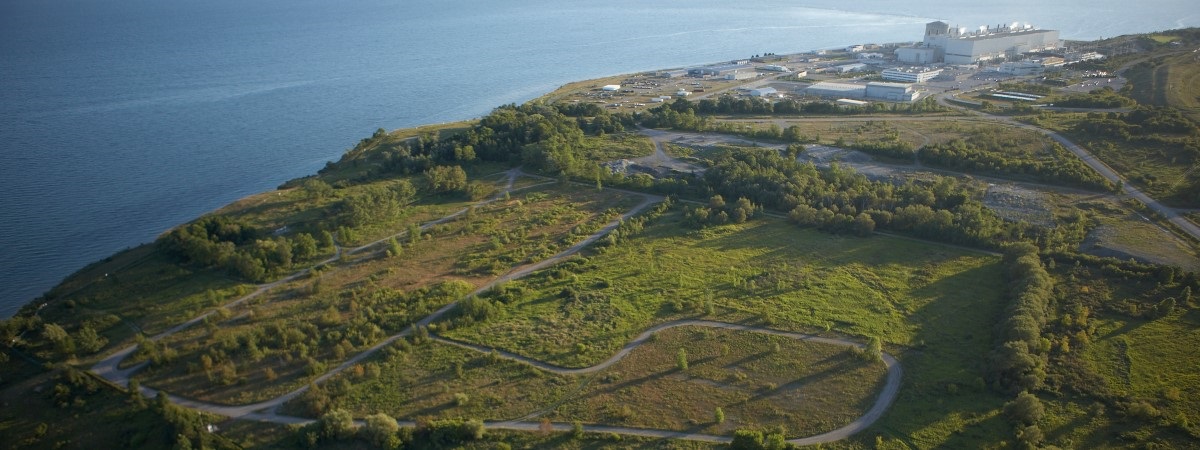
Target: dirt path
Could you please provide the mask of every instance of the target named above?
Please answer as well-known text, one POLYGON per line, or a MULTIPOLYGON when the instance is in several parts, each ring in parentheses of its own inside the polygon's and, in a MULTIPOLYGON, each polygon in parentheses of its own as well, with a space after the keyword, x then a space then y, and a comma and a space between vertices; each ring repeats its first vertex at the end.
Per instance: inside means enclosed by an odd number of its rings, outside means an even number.
MULTIPOLYGON (((822 337, 805 334, 752 326, 713 321, 688 319, 669 322, 653 326, 636 337, 608 359, 590 367, 578 368, 564 368, 508 352, 437 336, 431 336, 437 341, 487 354, 495 354, 503 358, 530 365, 549 372, 566 375, 580 375, 594 373, 608 368, 623 359, 635 349, 643 345, 655 334, 664 330, 684 326, 697 326, 766 334, 829 345, 858 348, 864 348, 862 344, 843 339, 822 337)), ((886 382, 873 405, 866 413, 847 425, 818 435, 787 441, 797 445, 809 445, 834 442, 848 437, 868 427, 880 418, 898 395, 902 374, 902 370, 897 360, 885 352, 882 359, 888 371, 886 382)), ((660 438, 672 438, 723 443, 730 442, 731 438, 724 436, 664 430, 609 426, 584 426, 585 431, 604 432, 660 438)), ((540 423, 526 421, 506 421, 486 424, 488 427, 536 431, 540 423)), ((571 424, 554 424, 555 430, 570 430, 571 424)))

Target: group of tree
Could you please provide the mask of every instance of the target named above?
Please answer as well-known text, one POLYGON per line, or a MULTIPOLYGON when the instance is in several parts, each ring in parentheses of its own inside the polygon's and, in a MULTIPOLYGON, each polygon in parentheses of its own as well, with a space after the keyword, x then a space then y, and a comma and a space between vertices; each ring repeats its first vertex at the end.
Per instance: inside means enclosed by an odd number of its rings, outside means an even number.
POLYGON ((199 266, 223 269, 235 276, 252 281, 261 281, 270 274, 290 268, 296 261, 308 260, 316 256, 320 250, 317 239, 307 233, 298 233, 292 237, 278 236, 270 237, 244 222, 225 215, 213 214, 175 229, 158 240, 157 244, 164 253, 176 257, 182 262, 199 266))
POLYGON ((763 213, 762 208, 754 204, 747 197, 740 197, 735 203, 726 203, 723 197, 718 194, 711 197, 707 205, 698 205, 685 207, 684 215, 687 222, 695 226, 700 227, 711 225, 720 225, 728 223, 743 223, 750 219, 763 213))
POLYGON ((1075 186, 1106 191, 1114 191, 1116 186, 1076 158, 1058 143, 1051 144, 1046 158, 1018 157, 1009 154, 1011 145, 1003 142, 983 140, 978 137, 972 137, 967 139, 955 139, 949 142, 927 145, 921 149, 920 158, 926 164, 961 171, 988 174, 1011 175, 1031 178, 1038 181, 1075 186))
POLYGON ((1054 281, 1043 265, 1036 246, 1028 242, 1009 245, 1005 252, 1004 264, 1006 278, 1009 282, 1007 292, 1010 302, 999 325, 997 345, 990 358, 991 364, 987 375, 998 388, 1011 392, 1033 391, 1041 387, 1046 375, 1045 365, 1051 342, 1041 334, 1047 322, 1048 308, 1054 294, 1054 281))

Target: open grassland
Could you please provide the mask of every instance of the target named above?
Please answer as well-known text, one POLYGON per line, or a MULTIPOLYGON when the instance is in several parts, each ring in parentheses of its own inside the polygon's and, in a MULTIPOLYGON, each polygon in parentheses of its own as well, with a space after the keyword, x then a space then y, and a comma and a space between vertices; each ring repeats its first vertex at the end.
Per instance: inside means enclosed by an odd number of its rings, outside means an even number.
POLYGON ((1190 116, 1195 121, 1200 121, 1200 60, 1195 52, 1167 55, 1132 67, 1124 74, 1132 86, 1130 94, 1140 104, 1171 107, 1179 110, 1190 116))
POLYGON ((1162 279, 1112 276, 1110 267, 1060 267, 1058 272, 1060 299, 1055 319, 1045 337, 1054 342, 1049 379, 1057 381, 1047 388, 1065 395, 1043 396, 1048 410, 1043 421, 1047 444, 1080 448, 1124 448, 1133 447, 1192 448, 1200 437, 1200 374, 1195 369, 1200 362, 1200 352, 1194 343, 1200 338, 1200 315, 1188 290, 1175 283, 1164 283, 1162 279), (1166 309, 1162 306, 1169 297, 1175 306, 1166 309))
POLYGON ((141 352, 126 363, 149 359, 157 363, 138 376, 145 384, 191 398, 222 403, 246 403, 274 397, 296 388, 349 356, 364 349, 510 269, 544 259, 581 239, 638 201, 635 197, 580 187, 551 185, 470 210, 455 220, 429 228, 419 236, 402 236, 401 255, 389 257, 380 251, 347 255, 309 277, 278 286, 249 302, 244 311, 218 310, 218 314, 203 325, 175 334, 141 352))
MULTIPOLYGON (((381 410, 399 419, 418 420, 465 417, 489 420, 533 419, 537 414, 560 423, 615 425, 727 435, 740 428, 783 430, 790 437, 810 436, 841 427, 862 415, 873 403, 884 381, 886 370, 881 362, 869 360, 847 348, 749 332, 692 327, 667 328, 616 364, 593 374, 561 376, 493 355, 434 342, 415 345, 401 344, 331 381, 324 390, 339 404, 361 416, 381 410), (686 351, 687 369, 680 370, 678 350, 686 351), (714 418, 717 407, 726 414, 723 423, 714 418)), ((311 414, 312 396, 307 395, 288 404, 285 411, 301 415, 311 414)))
MULTIPOLYGON (((536 412, 559 401, 575 389, 579 381, 576 377, 555 375, 525 364, 437 342, 426 341, 421 344, 409 346, 405 343, 392 347, 356 368, 338 376, 323 388, 341 405, 360 417, 382 411, 400 420, 434 419, 463 417, 490 420, 512 420, 536 412)), ((309 395, 286 404, 284 412, 304 416, 311 415, 309 395)))
POLYGON ((1058 132, 1077 144, 1081 145, 1148 195, 1167 202, 1184 206, 1195 204, 1193 188, 1200 179, 1196 157, 1188 147, 1190 141, 1196 138, 1179 135, 1144 133, 1128 139, 1087 131, 1088 115, 1076 113, 1056 113, 1043 116, 1036 121, 1039 126, 1058 132))
POLYGON ((881 433, 920 447, 967 444, 980 437, 961 434, 968 428, 986 437, 1004 422, 993 417, 1003 399, 985 391, 979 366, 993 343, 992 326, 1002 307, 998 257, 903 239, 881 236, 849 238, 802 230, 772 219, 699 230, 688 229, 674 212, 636 234, 622 234, 617 244, 497 289, 501 311, 494 320, 450 330, 448 336, 502 349, 562 366, 587 367, 610 356, 633 336, 652 325, 674 319, 699 316, 805 332, 834 331, 854 336, 879 336, 904 365, 905 377, 900 397, 880 424, 881 433))
POLYGON ((618 363, 585 380, 586 384, 554 408, 550 417, 555 421, 606 424, 728 435, 737 429, 782 430, 787 438, 812 436, 844 426, 862 415, 873 404, 886 378, 886 369, 881 362, 867 360, 847 348, 749 332, 693 327, 681 327, 660 331, 652 341, 636 349, 618 363), (687 370, 680 370, 679 349, 686 353, 687 370), (723 410, 724 422, 718 422, 714 416, 717 408, 723 410))

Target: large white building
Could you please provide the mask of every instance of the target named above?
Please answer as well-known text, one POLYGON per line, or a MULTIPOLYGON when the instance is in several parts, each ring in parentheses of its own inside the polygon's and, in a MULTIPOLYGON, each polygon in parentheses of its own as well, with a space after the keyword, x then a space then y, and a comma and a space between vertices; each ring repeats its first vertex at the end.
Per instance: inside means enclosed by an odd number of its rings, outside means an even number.
POLYGON ((970 64, 1002 58, 1011 58, 1021 54, 1058 48, 1060 44, 1058 31, 1037 29, 1029 25, 1020 25, 1016 23, 992 26, 982 26, 975 30, 969 31, 965 28, 952 28, 946 22, 936 21, 927 24, 923 44, 918 47, 896 49, 896 55, 899 61, 908 63, 923 64, 934 62, 944 62, 950 64, 970 64))
POLYGON ((870 82, 866 84, 865 93, 866 98, 894 101, 910 102, 916 99, 917 93, 913 90, 911 85, 903 83, 875 82, 870 82))
POLYGON ((913 68, 892 68, 886 69, 882 72, 882 76, 885 80, 908 83, 923 83, 936 77, 943 71, 940 69, 930 69, 911 67, 913 68))
POLYGON ((912 89, 911 85, 902 83, 870 82, 864 85, 858 84, 827 82, 818 82, 805 89, 804 94, 829 98, 868 99, 909 102, 916 99, 918 93, 912 89))

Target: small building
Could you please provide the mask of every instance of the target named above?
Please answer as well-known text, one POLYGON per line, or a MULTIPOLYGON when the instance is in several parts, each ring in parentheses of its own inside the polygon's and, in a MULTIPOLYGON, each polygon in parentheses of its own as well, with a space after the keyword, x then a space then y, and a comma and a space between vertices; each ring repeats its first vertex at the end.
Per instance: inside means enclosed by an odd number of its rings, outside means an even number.
POLYGON ((602 87, 601 88, 602 91, 606 91, 611 92, 620 90, 621 86, 616 84, 612 84, 610 85, 606 85, 602 87))
POLYGON ((911 84, 884 82, 871 82, 866 85, 864 94, 866 98, 870 98, 884 100, 910 102, 916 98, 917 94, 912 88, 911 84))
POLYGON ((762 88, 751 89, 748 94, 753 97, 766 97, 778 94, 778 92, 775 88, 771 87, 760 87, 762 88))
POLYGON ((882 76, 885 80, 909 83, 923 83, 936 77, 943 71, 940 69, 928 69, 913 67, 907 68, 892 68, 886 69, 882 72, 882 76))
POLYGON ((780 65, 775 65, 765 65, 760 67, 761 70, 775 72, 780 72, 787 73, 791 71, 790 69, 784 66, 780 65))
POLYGON ((884 58, 884 54, 875 52, 865 52, 861 53, 858 53, 857 58, 861 60, 882 59, 884 58))
POLYGON ((675 94, 676 96, 681 97, 686 97, 688 96, 692 93, 683 89, 679 89, 675 94))
POLYGON ((858 100, 842 98, 841 99, 837 99, 835 103, 839 106, 846 107, 864 107, 869 105, 869 102, 858 100))
POLYGON ((853 45, 846 47, 845 51, 851 53, 856 53, 864 51, 865 47, 862 45, 853 45))
POLYGON ((675 70, 670 70, 660 71, 656 74, 662 78, 676 78, 683 77, 688 75, 688 70, 684 69, 679 69, 675 70))

